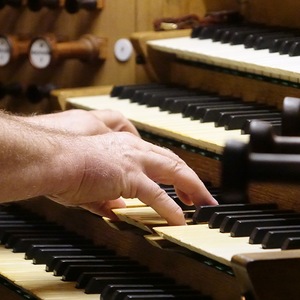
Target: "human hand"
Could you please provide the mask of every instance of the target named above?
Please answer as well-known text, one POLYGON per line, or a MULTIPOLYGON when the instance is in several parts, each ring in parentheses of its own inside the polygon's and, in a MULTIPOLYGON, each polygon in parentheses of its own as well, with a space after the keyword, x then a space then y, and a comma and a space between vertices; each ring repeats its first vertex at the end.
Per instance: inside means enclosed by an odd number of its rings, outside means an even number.
POLYGON ((23 120, 29 121, 31 123, 35 124, 56 130, 63 131, 79 135, 94 135, 106 133, 112 131, 127 131, 139 136, 139 133, 132 123, 123 115, 120 112, 111 110, 93 110, 89 111, 78 109, 73 109, 65 111, 48 114, 23 117, 23 120))
POLYGON ((124 207, 126 203, 119 197, 130 198, 138 198, 156 211, 172 225, 184 225, 185 221, 182 210, 157 183, 173 185, 179 197, 185 204, 192 205, 217 204, 217 202, 210 194, 193 170, 187 166, 185 162, 171 151, 146 142, 134 135, 129 133, 114 132, 91 137, 84 137, 70 141, 73 150, 70 154, 69 159, 72 167, 72 171, 75 175, 71 181, 66 181, 64 187, 60 188, 61 192, 48 196, 53 200, 65 205, 71 205, 80 206, 94 213, 104 216, 116 218, 110 209, 124 207))

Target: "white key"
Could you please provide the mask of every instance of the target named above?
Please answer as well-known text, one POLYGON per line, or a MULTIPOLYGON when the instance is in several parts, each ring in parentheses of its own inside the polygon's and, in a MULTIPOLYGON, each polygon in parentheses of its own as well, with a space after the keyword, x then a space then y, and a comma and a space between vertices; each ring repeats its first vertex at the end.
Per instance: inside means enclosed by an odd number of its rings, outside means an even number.
POLYGON ((223 44, 219 42, 214 42, 209 39, 201 40, 196 38, 184 37, 167 39, 149 41, 148 44, 154 48, 163 51, 176 54, 180 58, 188 60, 195 61, 232 69, 244 72, 247 72, 279 79, 286 80, 299 83, 300 67, 300 57, 291 57, 287 55, 281 55, 278 53, 270 53, 268 49, 261 50, 257 50, 250 48, 245 48, 244 45, 231 45, 227 43, 223 44))

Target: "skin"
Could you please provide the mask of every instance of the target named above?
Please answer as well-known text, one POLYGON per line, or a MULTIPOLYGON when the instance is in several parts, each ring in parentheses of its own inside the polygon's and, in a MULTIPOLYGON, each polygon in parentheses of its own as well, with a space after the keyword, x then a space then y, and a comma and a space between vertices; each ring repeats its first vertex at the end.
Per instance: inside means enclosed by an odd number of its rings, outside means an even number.
POLYGON ((128 198, 138 198, 155 210, 172 225, 185 225, 185 220, 181 209, 156 182, 173 185, 180 199, 186 204, 205 205, 216 205, 217 201, 212 197, 196 174, 184 161, 171 151, 142 140, 132 123, 119 113, 111 111, 93 111, 73 110, 54 114, 28 117, 10 115, 4 112, 0 112, 0 183, 1 189, 0 202, 14 201, 21 200, 43 195, 61 204, 68 206, 79 206, 99 215, 116 218, 110 209, 124 207, 125 203, 121 197, 128 198))

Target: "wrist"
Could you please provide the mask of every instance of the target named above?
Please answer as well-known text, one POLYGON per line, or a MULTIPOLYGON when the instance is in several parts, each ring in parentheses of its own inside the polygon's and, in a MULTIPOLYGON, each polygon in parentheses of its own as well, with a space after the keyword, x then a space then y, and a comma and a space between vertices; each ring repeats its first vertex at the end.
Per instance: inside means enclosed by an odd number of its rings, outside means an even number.
POLYGON ((79 160, 70 156, 71 151, 72 141, 75 137, 64 133, 53 132, 50 130, 42 129, 36 125, 25 122, 20 118, 1 114, 0 123, 0 162, 1 166, 0 171, 0 183, 1 189, 0 202, 19 200, 52 193, 55 191, 61 191, 67 188, 67 183, 76 181, 80 176, 79 160), (64 180, 67 176, 68 181, 64 180))

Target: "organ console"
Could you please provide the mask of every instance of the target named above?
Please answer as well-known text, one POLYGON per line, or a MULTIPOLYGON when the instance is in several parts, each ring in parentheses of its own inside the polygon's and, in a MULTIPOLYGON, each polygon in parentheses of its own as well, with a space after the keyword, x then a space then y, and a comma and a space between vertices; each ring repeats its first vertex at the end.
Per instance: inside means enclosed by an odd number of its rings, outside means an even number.
MULTIPOLYGON (((299 191, 297 184, 299 173, 298 143, 299 97, 299 57, 263 49, 246 48, 243 44, 236 45, 227 43, 229 36, 245 37, 245 33, 259 32, 256 45, 270 44, 277 46, 294 48, 296 54, 299 23, 294 1, 288 0, 286 10, 280 11, 281 1, 274 0, 263 3, 254 1, 239 1, 244 21, 238 24, 201 25, 192 29, 144 32, 137 30, 130 37, 140 63, 137 69, 144 67, 150 80, 129 85, 124 78, 124 84, 72 89, 52 90, 52 98, 60 103, 62 108, 105 109, 118 109, 134 123, 145 139, 169 148, 183 158, 201 177, 220 204, 216 207, 183 207, 189 226, 171 227, 152 210, 136 200, 126 200, 127 208, 115 210, 121 221, 100 218, 78 209, 62 207, 45 199, 33 199, 20 204, 25 213, 21 214, 19 208, 4 207, 0 215, 8 215, 5 222, 9 227, 5 233, 0 230, 1 248, 0 274, 5 293, 14 299, 18 297, 45 299, 150 299, 158 298, 181 299, 251 300, 298 299, 300 291, 297 281, 299 274, 299 241, 299 191), (203 38, 199 35, 212 29, 215 35, 203 38), (57 226, 65 227, 57 235, 57 226), (23 225, 27 218, 31 219, 31 223, 23 225), (16 223, 6 220, 17 217, 16 223), (25 266, 21 271, 15 263, 25 266), (36 222, 40 228, 30 228, 36 222), (10 232, 18 236, 8 238, 10 232), (294 236, 287 237, 291 230, 294 236), (25 233, 25 237, 19 238, 21 233, 25 233), (22 228, 15 229, 22 222, 22 228), (80 270, 85 273, 78 277, 80 270), (124 276, 130 279, 125 283, 124 276), (68 270, 62 268, 69 264, 68 270), (137 284, 138 277, 143 279, 137 284)), ((164 187, 174 201, 178 201, 171 187, 164 187)))

